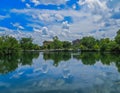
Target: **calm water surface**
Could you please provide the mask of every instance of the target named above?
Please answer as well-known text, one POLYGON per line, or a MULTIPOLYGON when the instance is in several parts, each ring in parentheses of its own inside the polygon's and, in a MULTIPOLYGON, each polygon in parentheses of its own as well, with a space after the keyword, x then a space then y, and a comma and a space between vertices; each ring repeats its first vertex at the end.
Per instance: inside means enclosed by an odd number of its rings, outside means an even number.
POLYGON ((25 53, 13 55, 14 56, 6 56, 0 57, 0 93, 120 93, 120 55, 116 54, 112 54, 106 53, 107 54, 93 53, 83 53, 57 52, 50 52, 52 53, 44 52, 25 52, 25 53))

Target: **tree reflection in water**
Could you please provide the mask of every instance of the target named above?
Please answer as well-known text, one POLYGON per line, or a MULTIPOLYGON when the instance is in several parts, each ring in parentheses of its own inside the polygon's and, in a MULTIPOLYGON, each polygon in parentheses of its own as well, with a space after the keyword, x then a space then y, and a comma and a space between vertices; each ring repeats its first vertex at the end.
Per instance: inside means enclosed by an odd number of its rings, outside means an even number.
MULTIPOLYGON (((120 54, 106 53, 90 52, 75 53, 71 52, 43 52, 43 59, 46 60, 53 60, 53 65, 57 67, 58 66, 60 62, 65 61, 63 62, 68 62, 68 60, 73 59, 77 59, 78 61, 81 60, 81 62, 85 65, 93 65, 97 62, 99 61, 100 62, 104 65, 111 65, 109 64, 114 63, 116 66, 119 72, 120 72, 120 54)), ((0 56, 0 73, 4 74, 15 70, 15 69, 19 67, 18 66, 19 64, 24 65, 32 65, 32 64, 34 57, 36 60, 39 56, 39 52, 22 52, 20 53, 15 53, 14 55, 4 56, 0 56)))
POLYGON ((31 65, 32 63, 33 58, 36 58, 36 60, 39 56, 39 52, 23 52, 19 53, 14 53, 14 55, 0 56, 0 73, 5 74, 9 72, 14 71, 17 67, 18 69, 18 66, 19 64, 24 65, 31 65))
POLYGON ((54 61, 53 65, 56 66, 58 66, 61 61, 69 61, 67 60, 71 59, 71 53, 69 52, 44 52, 43 55, 43 59, 46 60, 53 60, 54 61))
POLYGON ((85 65, 93 65, 97 62, 99 61, 104 65, 110 65, 111 63, 115 63, 116 66, 119 72, 120 72, 120 54, 110 53, 106 53, 92 52, 83 52, 79 53, 65 52, 44 52, 43 55, 43 59, 46 60, 53 60, 54 64, 53 62, 53 65, 58 66, 61 61, 67 61, 71 59, 72 58, 79 60, 81 60, 81 62, 85 65))
POLYGON ((99 61, 104 65, 110 65, 111 63, 115 63, 116 66, 119 72, 120 72, 120 54, 110 53, 105 53, 91 52, 84 52, 78 55, 73 55, 73 59, 74 58, 78 60, 81 60, 82 63, 86 65, 93 65, 97 62, 99 61))

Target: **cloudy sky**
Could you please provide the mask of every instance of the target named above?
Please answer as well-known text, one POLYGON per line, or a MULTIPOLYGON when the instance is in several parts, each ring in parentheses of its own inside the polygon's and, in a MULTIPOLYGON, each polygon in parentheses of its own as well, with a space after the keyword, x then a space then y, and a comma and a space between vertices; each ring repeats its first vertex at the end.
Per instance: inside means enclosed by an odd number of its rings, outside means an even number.
POLYGON ((112 40, 116 34, 116 32, 120 27, 120 0, 1 0, 0 3, 0 35, 5 35, 5 34, 13 36, 17 38, 26 37, 30 37, 34 38, 34 42, 40 44, 45 40, 51 40, 54 36, 58 36, 60 40, 67 40, 71 41, 78 38, 82 38, 84 36, 94 36, 95 38, 99 38, 110 37, 112 40))

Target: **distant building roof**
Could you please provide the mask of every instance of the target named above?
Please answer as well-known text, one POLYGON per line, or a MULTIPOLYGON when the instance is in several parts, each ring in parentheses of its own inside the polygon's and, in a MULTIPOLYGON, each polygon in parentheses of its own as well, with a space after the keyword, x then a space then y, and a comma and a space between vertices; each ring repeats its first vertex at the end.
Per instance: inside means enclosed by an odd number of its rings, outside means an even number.
POLYGON ((77 40, 73 40, 72 43, 73 45, 78 44, 80 43, 80 39, 75 39, 77 40))

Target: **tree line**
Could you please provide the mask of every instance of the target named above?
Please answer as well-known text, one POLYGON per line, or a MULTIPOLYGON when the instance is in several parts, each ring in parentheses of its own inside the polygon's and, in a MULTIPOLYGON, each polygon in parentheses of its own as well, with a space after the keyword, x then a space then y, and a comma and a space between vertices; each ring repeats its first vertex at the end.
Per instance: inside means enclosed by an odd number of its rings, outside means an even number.
POLYGON ((39 50, 40 48, 40 46, 36 44, 33 43, 33 39, 31 38, 22 38, 19 40, 18 40, 15 38, 11 36, 1 36, 0 39, 0 53, 1 55, 5 55, 9 54, 7 55, 12 54, 15 52, 17 52, 21 50, 25 51, 26 50, 39 50))
POLYGON ((12 54, 15 50, 15 52, 21 50, 25 51, 28 50, 51 50, 55 51, 62 50, 75 50, 88 51, 92 51, 109 52, 119 52, 120 50, 120 29, 119 31, 118 29, 117 34, 113 40, 111 40, 108 38, 103 38, 99 40, 94 38, 95 37, 89 36, 87 36, 80 39, 77 39, 71 42, 67 41, 63 41, 59 40, 60 39, 56 36, 52 38, 54 39, 51 41, 44 41, 42 46, 37 45, 39 44, 34 44, 32 38, 24 38, 26 37, 19 39, 21 40, 18 40, 15 38, 11 36, 1 36, 0 39, 0 54, 12 54))
POLYGON ((60 41, 57 36, 54 37, 52 42, 48 41, 45 41, 43 44, 42 49, 49 49, 47 50, 52 49, 61 49, 66 50, 64 49, 69 50, 74 50, 89 51, 93 51, 108 52, 119 52, 120 50, 120 29, 119 31, 118 29, 117 34, 114 39, 115 40, 110 40, 110 38, 103 38, 99 40, 94 38, 95 37, 89 36, 87 36, 80 39, 75 39, 77 40, 72 41, 72 43, 68 41, 60 41))

